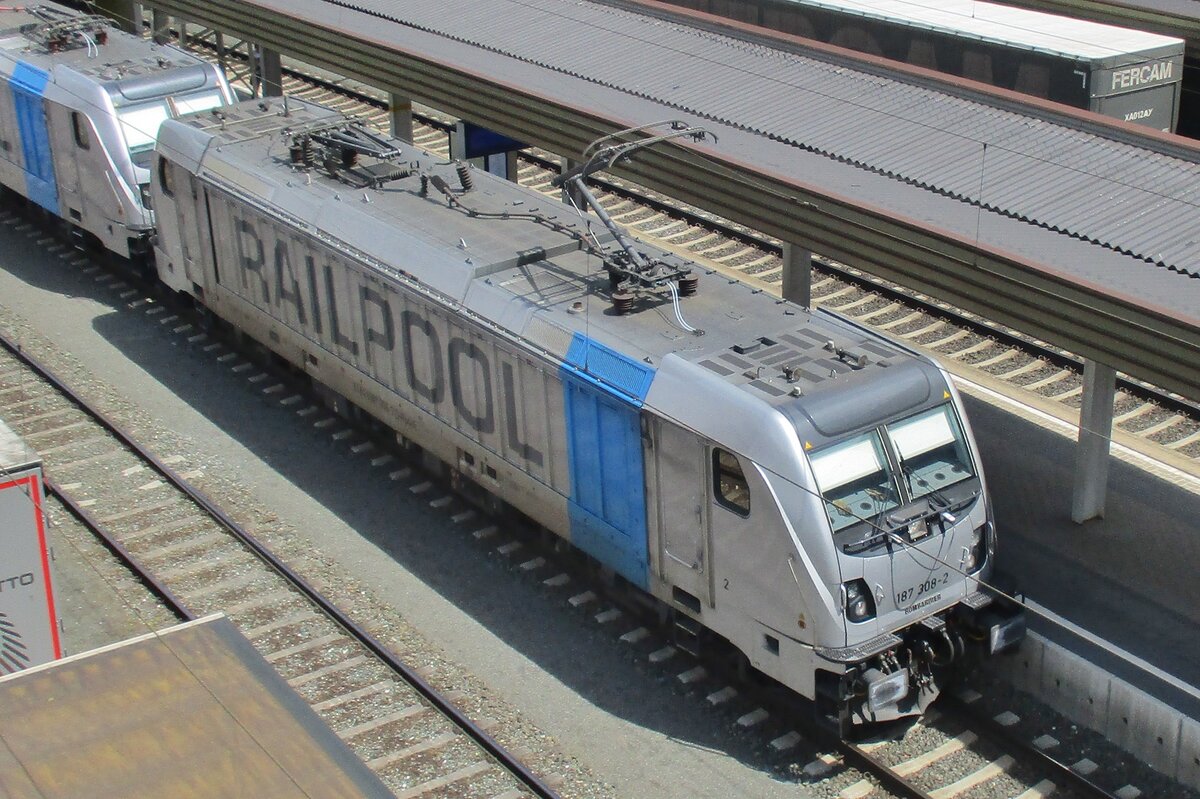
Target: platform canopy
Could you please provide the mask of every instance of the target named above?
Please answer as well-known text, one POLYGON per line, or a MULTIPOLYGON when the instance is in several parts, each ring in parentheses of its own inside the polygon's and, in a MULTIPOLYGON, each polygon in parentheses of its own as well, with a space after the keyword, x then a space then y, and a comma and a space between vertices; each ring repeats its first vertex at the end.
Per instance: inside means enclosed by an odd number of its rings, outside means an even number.
POLYGON ((215 616, 0 678, 0 796, 12 799, 95 799, 248 797, 255 799, 350 797, 392 797, 392 793, 285 682, 225 617, 215 616))

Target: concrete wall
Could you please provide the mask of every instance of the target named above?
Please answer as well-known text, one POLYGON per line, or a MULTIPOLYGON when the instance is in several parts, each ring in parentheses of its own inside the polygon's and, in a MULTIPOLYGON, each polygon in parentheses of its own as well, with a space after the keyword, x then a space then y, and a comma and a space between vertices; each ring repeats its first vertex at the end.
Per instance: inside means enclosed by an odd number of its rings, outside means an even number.
POLYGON ((1080 656, 1034 632, 1030 632, 1016 655, 999 659, 988 667, 998 677, 1042 701, 1074 722, 1104 735, 1107 739, 1162 773, 1190 787, 1200 789, 1200 722, 1080 656))

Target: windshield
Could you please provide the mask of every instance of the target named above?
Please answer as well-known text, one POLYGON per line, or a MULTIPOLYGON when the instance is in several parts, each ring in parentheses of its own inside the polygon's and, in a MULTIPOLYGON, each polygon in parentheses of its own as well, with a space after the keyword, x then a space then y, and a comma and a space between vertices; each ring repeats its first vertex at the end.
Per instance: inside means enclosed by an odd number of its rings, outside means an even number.
POLYGON ((945 404, 810 454, 810 460, 834 533, 907 503, 929 496, 937 504, 946 507, 957 500, 943 496, 942 490, 976 476, 958 418, 951 405, 945 404), (894 462, 899 465, 900 479, 895 475, 894 462))
POLYGON ((886 427, 887 433, 895 448, 908 493, 912 499, 917 499, 941 490, 974 476, 971 460, 957 419, 949 405, 944 405, 886 427))
POLYGON ((171 101, 174 105, 178 116, 210 109, 224 105, 224 98, 220 91, 213 91, 180 97, 174 97, 171 101))
POLYGON ((185 96, 176 96, 122 108, 117 112, 130 154, 134 156, 154 148, 160 126, 168 118, 172 116, 172 106, 176 116, 214 108, 224 103, 223 95, 218 91, 211 91, 185 96))
POLYGON ((878 431, 872 431, 809 456, 812 466, 834 533, 863 519, 868 519, 898 506, 899 498, 878 431))
POLYGON ((118 114, 129 151, 133 154, 153 149, 160 125, 169 117, 169 110, 166 101, 159 101, 121 109, 118 114))

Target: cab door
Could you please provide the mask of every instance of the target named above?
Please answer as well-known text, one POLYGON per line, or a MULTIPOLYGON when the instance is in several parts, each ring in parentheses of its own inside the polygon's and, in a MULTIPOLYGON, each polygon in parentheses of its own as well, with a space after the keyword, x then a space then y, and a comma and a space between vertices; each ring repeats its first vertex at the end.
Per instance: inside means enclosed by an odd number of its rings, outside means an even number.
POLYGON ((60 199, 70 222, 77 225, 82 221, 83 209, 79 182, 80 161, 86 158, 95 136, 89 119, 83 114, 56 103, 46 103, 46 111, 51 137, 54 164, 60 199))
POLYGON ((709 505, 707 494, 707 449, 704 442, 692 433, 663 419, 653 418, 653 433, 657 483, 660 575, 666 582, 688 593, 702 604, 712 606, 711 581, 711 549, 709 505))
MULTIPOLYGON (((200 199, 202 190, 196 177, 160 158, 158 162, 159 176, 166 194, 168 190, 175 199, 175 209, 185 276, 190 282, 201 285, 205 283, 202 266, 205 253, 203 249, 205 242, 201 230, 202 226, 207 230, 207 214, 200 199)), ((293 265, 293 271, 299 268, 293 265)))

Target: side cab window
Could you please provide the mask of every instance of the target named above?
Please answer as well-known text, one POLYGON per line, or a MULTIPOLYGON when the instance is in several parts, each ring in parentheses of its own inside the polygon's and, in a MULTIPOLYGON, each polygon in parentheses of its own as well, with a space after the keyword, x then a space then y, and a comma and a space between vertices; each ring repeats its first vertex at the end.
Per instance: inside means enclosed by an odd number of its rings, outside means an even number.
POLYGON ((164 158, 160 156, 157 162, 159 184, 164 194, 168 197, 175 197, 174 182, 174 177, 170 163, 164 158))
POLYGON ((750 492, 743 468, 736 455, 720 448, 714 448, 712 457, 713 491, 717 504, 745 518, 750 515, 750 492))
POLYGON ((74 140, 78 148, 84 150, 90 150, 90 136, 89 121, 87 117, 79 112, 76 111, 71 113, 71 117, 74 140))

